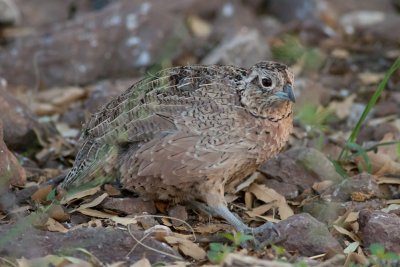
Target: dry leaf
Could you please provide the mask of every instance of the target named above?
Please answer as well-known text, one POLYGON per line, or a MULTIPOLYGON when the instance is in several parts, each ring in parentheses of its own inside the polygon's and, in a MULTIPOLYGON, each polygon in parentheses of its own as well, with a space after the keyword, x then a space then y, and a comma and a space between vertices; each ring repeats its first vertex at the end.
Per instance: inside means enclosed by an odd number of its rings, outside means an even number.
POLYGON ((92 188, 74 193, 70 194, 68 194, 61 200, 61 204, 66 204, 71 202, 74 200, 83 198, 87 196, 96 194, 99 190, 100 192, 100 186, 99 186, 92 188))
POLYGON ((336 101, 332 101, 327 108, 329 110, 333 111, 339 119, 343 119, 348 117, 350 115, 351 109, 351 108, 356 97, 356 95, 354 94, 347 97, 343 100, 345 101, 340 102, 336 101))
POLYGON ((63 225, 52 218, 49 217, 46 223, 45 222, 45 226, 49 231, 56 232, 66 233, 69 231, 63 225))
POLYGON ((389 177, 381 176, 383 177, 378 177, 376 178, 376 182, 379 184, 400 184, 400 178, 393 177, 389 177))
POLYGON ((194 228, 194 230, 196 233, 205 234, 215 233, 221 231, 229 232, 232 228, 231 226, 227 224, 217 223, 213 223, 211 224, 201 225, 194 228))
POLYGON ((342 227, 337 225, 333 225, 333 226, 335 229, 336 230, 340 233, 349 237, 354 241, 360 242, 360 239, 353 233, 347 230, 342 227))
POLYGON ((249 216, 253 217, 255 216, 259 216, 264 214, 275 206, 274 202, 269 204, 265 204, 253 209, 250 211, 246 212, 249 216))
POLYGON ((265 185, 252 184, 248 191, 254 194, 257 198, 258 199, 263 201, 268 204, 269 203, 275 203, 275 206, 279 208, 278 209, 280 216, 282 220, 286 219, 294 214, 293 210, 291 209, 287 203, 285 198, 274 190, 266 187, 265 185))
MULTIPOLYGON (((271 216, 265 216, 253 214, 255 215, 251 218, 259 218, 265 221, 271 222, 274 223, 278 223, 282 220, 280 220, 271 216)), ((252 213, 250 212, 249 212, 250 214, 252 213)))
MULTIPOLYGON (((384 176, 388 174, 396 175, 400 175, 400 163, 393 161, 390 156, 384 154, 371 152, 367 153, 371 165, 372 167, 372 174, 373 174, 379 177, 384 176)), ((357 163, 361 164, 362 165, 363 165, 365 169, 367 165, 364 160, 361 156, 355 159, 357 163)))
POLYGON ((189 240, 188 239, 180 238, 173 236, 168 236, 164 237, 165 241, 171 245, 178 245, 179 250, 185 255, 190 257, 196 260, 200 260, 205 259, 206 255, 206 254, 205 250, 201 248, 201 247, 189 240))
POLYGON ((245 195, 244 199, 245 205, 247 209, 251 209, 253 204, 253 195, 249 192, 245 192, 245 195))
POLYGON ((118 224, 120 224, 126 226, 130 225, 131 224, 137 224, 137 220, 134 218, 123 217, 113 216, 114 217, 109 218, 113 221, 118 224))
POLYGON ((326 181, 318 182, 314 183, 312 187, 314 190, 320 194, 327 190, 329 188, 334 184, 334 182, 330 180, 324 180, 326 181))
POLYGON ((132 267, 151 267, 151 264, 148 259, 144 258, 142 258, 142 259, 138 261, 131 265, 129 266, 132 267))
POLYGON ((110 214, 96 210, 88 208, 84 209, 81 209, 77 211, 85 215, 92 216, 90 217, 102 218, 106 219, 114 217, 115 215, 110 214))
POLYGON ((86 203, 85 203, 81 205, 77 208, 72 211, 72 212, 77 211, 82 209, 91 208, 96 206, 100 204, 108 195, 107 193, 103 193, 103 194, 99 196, 90 202, 86 203))
POLYGON ((358 220, 359 212, 350 212, 347 216, 345 220, 345 222, 353 222, 358 220))
POLYGON ((361 192, 352 192, 351 195, 351 199, 354 201, 359 202, 363 202, 369 199, 374 196, 373 194, 361 192))
POLYGON ((377 84, 384 78, 385 74, 383 73, 382 73, 364 72, 363 73, 359 73, 358 76, 359 80, 365 85, 377 84))
POLYGON ((389 204, 400 204, 400 199, 390 199, 392 200, 387 200, 386 203, 389 204))
POLYGON ((210 35, 211 31, 211 27, 209 23, 206 21, 202 19, 197 16, 189 16, 188 18, 188 22, 190 30, 191 30, 196 37, 205 38, 206 38, 210 35))

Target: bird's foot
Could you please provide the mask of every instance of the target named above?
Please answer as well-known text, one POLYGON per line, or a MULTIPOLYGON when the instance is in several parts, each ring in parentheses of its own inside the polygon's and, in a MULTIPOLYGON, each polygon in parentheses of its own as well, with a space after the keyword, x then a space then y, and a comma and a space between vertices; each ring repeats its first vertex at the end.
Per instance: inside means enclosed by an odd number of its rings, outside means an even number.
MULTIPOLYGON (((272 243, 277 240, 280 236, 280 233, 278 229, 275 225, 270 222, 267 222, 262 225, 257 227, 252 227, 246 226, 242 229, 237 229, 244 234, 253 236, 254 247, 257 251, 263 248, 267 245, 272 243)), ((247 247, 247 244, 243 244, 245 245, 242 247, 247 247)))

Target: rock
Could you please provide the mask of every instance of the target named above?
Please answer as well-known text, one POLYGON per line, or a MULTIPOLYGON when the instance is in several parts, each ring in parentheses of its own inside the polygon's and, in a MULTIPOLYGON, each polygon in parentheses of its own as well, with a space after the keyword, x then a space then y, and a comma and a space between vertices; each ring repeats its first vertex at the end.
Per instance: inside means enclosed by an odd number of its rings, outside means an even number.
POLYGON ((362 29, 381 22, 385 20, 385 13, 383 12, 377 11, 361 10, 357 10, 359 11, 354 11, 347 14, 343 15, 340 20, 340 23, 342 27, 347 34, 353 34, 355 33, 357 29, 362 29))
POLYGON ((220 42, 225 39, 233 38, 238 32, 244 28, 253 29, 258 29, 259 31, 265 33, 262 30, 263 26, 258 19, 254 16, 254 12, 250 8, 240 1, 224 1, 224 4, 215 10, 217 14, 213 24, 212 40, 217 40, 215 41, 220 42))
POLYGON ((276 192, 285 197, 285 199, 290 200, 294 199, 299 196, 299 190, 296 185, 282 182, 272 179, 266 179, 264 183, 267 187, 275 190, 276 192))
POLYGON ((346 211, 345 207, 341 204, 336 202, 332 202, 324 201, 320 200, 322 201, 315 201, 307 203, 303 205, 303 212, 309 213, 311 215, 319 221, 324 223, 328 225, 330 225, 339 217, 337 216, 343 215, 346 211))
POLYGON ((394 214, 390 214, 380 211, 376 211, 362 210, 359 215, 360 231, 364 247, 368 247, 372 244, 377 243, 381 244, 385 247, 386 251, 391 251, 396 253, 400 253, 400 217, 394 214))
POLYGON ((171 222, 173 226, 180 226, 184 224, 185 223, 181 221, 186 221, 187 221, 188 217, 188 215, 187 211, 185 207, 181 205, 176 205, 169 210, 168 213, 169 216, 175 218, 182 220, 180 221, 171 219, 171 222))
POLYGON ((180 257, 178 253, 166 244, 155 240, 150 237, 142 239, 145 234, 141 231, 132 231, 136 238, 155 250, 150 250, 140 245, 136 246, 136 241, 132 238, 128 232, 118 229, 98 227, 94 228, 83 228, 69 231, 65 234, 56 232, 41 231, 21 224, 17 225, 0 225, 0 236, 5 237, 12 229, 14 234, 8 242, 0 244, 0 257, 23 258, 28 258, 41 257, 52 254, 70 255, 74 257, 83 258, 87 256, 75 249, 78 247, 87 250, 102 262, 107 263, 111 263, 119 261, 124 261, 131 263, 138 261, 145 256, 153 264, 157 262, 170 262, 177 260, 158 252, 160 251, 180 257), (135 247, 133 251, 130 250, 135 247))
POLYGON ((35 131, 39 131, 41 128, 35 116, 26 105, 22 103, 0 86, 0 119, 3 123, 4 135, 4 141, 10 149, 18 151, 25 151, 37 141, 35 131))
POLYGON ((232 65, 244 67, 249 67, 262 60, 270 59, 272 56, 268 44, 265 39, 262 38, 257 30, 251 30, 243 29, 234 36, 227 38, 208 55, 202 60, 202 64, 213 64, 232 65))
POLYGON ((22 186, 26 183, 26 174, 24 169, 22 168, 17 159, 8 149, 6 145, 3 140, 3 127, 1 119, 0 122, 0 192, 6 192, 9 185, 22 186))
POLYGON ((13 0, 0 0, 0 25, 10 25, 15 24, 19 21, 20 17, 19 11, 16 5, 13 0))
POLYGON ((96 9, 93 3, 100 1, 86 0, 81 0, 77 1, 71 0, 54 0, 50 1, 44 0, 27 1, 21 0, 14 0, 16 4, 20 9, 21 17, 19 24, 23 27, 46 28, 60 22, 64 22, 78 16, 96 9))
POLYGON ((339 17, 343 16, 343 15, 354 11, 367 10, 374 11, 378 11, 386 13, 395 13, 395 10, 390 0, 382 0, 378 1, 374 0, 366 0, 362 1, 356 0, 334 0, 336 1, 322 0, 325 4, 329 5, 331 12, 335 13, 339 17))
POLYGON ((336 182, 341 180, 341 176, 337 174, 335 168, 329 159, 324 154, 313 148, 294 148, 280 154, 276 157, 264 163, 259 167, 259 171, 271 178, 273 178, 283 183, 295 185, 302 191, 310 189, 313 184, 324 180, 331 180, 336 182))
POLYGON ((389 16, 386 16, 384 20, 379 23, 376 24, 366 28, 364 33, 368 35, 368 39, 373 40, 380 40, 381 42, 388 43, 398 46, 400 44, 400 40, 395 36, 400 36, 400 29, 398 26, 400 23, 400 16, 398 15, 393 15, 389 16))
POLYGON ((291 252, 297 252, 301 255, 306 256, 310 256, 330 252, 342 253, 342 248, 336 239, 330 233, 325 225, 306 213, 302 213, 291 216, 287 219, 276 224, 282 236, 283 241, 281 244, 285 249, 291 252))
POLYGON ((67 23, 56 24, 48 30, 38 32, 30 36, 18 38, 0 54, 0 75, 6 78, 10 84, 31 87, 39 78, 42 86, 46 87, 89 84, 102 78, 131 77, 136 74, 143 74, 143 69, 159 62, 162 57, 168 52, 168 60, 177 57, 182 49, 182 39, 186 38, 188 33, 184 31, 185 17, 187 13, 192 12, 196 15, 210 9, 209 5, 203 1, 170 0, 167 6, 164 1, 122 0, 114 1, 100 11, 79 16, 67 23), (173 53, 165 50, 173 44, 173 53), (38 68, 34 68, 28 62, 35 62, 38 68), (39 77, 36 76, 39 69, 39 77))
POLYGON ((280 20, 285 23, 291 21, 301 21, 315 17, 316 17, 317 13, 316 2, 315 0, 268 0, 267 3, 267 9, 269 13, 275 16, 280 20))
POLYGON ((84 107, 89 113, 93 113, 110 101, 114 97, 119 95, 126 90, 138 80, 136 79, 129 79, 127 80, 118 80, 114 81, 108 80, 101 81, 93 85, 88 86, 89 94, 88 98, 84 103, 84 107))
POLYGON ((387 205, 385 202, 385 200, 377 199, 370 199, 372 200, 367 200, 362 202, 350 201, 344 203, 344 206, 346 210, 351 210, 355 212, 356 212, 360 211, 364 209, 373 210, 380 210, 386 207, 387 205))
POLYGON ((338 185, 332 194, 332 198, 336 200, 345 201, 351 200, 356 201, 360 201, 362 202, 371 198, 384 197, 384 196, 380 191, 379 187, 375 180, 374 176, 367 173, 362 173, 349 178, 338 185), (361 199, 358 198, 361 197, 361 199))
POLYGON ((141 198, 131 198, 128 197, 124 198, 107 198, 103 201, 101 205, 103 208, 112 210, 122 212, 129 215, 134 214, 140 214, 144 213, 155 214, 156 210, 154 202, 150 200, 146 201, 141 198))

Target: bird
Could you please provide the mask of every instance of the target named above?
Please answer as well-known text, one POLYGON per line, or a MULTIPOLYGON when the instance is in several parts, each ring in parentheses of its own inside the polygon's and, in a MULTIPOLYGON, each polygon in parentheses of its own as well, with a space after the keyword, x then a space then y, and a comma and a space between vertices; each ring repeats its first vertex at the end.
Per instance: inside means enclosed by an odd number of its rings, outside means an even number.
POLYGON ((100 184, 117 179, 123 188, 155 200, 167 200, 175 203, 190 202, 201 203, 212 214, 223 218, 238 231, 244 233, 261 233, 274 228, 273 224, 269 222, 254 228, 247 225, 235 214, 228 209, 224 195, 255 171, 259 165, 277 154, 286 145, 293 128, 293 105, 295 101, 293 90, 294 76, 291 70, 284 64, 271 61, 262 61, 248 68, 224 65, 193 65, 167 68, 145 78, 134 84, 124 92, 110 101, 97 112, 93 114, 84 126, 79 140, 80 148, 72 168, 60 185, 59 189, 66 190, 95 182, 100 184))

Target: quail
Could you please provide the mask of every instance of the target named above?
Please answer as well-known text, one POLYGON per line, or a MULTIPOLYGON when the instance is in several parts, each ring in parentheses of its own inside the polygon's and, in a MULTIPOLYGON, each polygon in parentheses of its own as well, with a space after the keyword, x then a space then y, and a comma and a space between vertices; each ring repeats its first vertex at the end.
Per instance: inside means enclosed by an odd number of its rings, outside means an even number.
POLYGON ((258 233, 273 229, 273 224, 267 223, 256 228, 249 227, 227 208, 224 194, 253 172, 263 162, 274 156, 284 147, 292 130, 292 107, 295 100, 292 87, 294 80, 293 74, 286 65, 277 62, 265 61, 256 64, 248 69, 231 66, 222 66, 218 65, 204 66, 200 65, 176 67, 163 70, 136 83, 120 95, 109 102, 99 111, 93 114, 82 132, 80 139, 81 147, 72 168, 60 186, 64 190, 95 182, 104 183, 117 178, 124 188, 157 200, 168 200, 176 202, 198 201, 204 203, 211 212, 225 219, 238 231, 244 233, 258 233))

